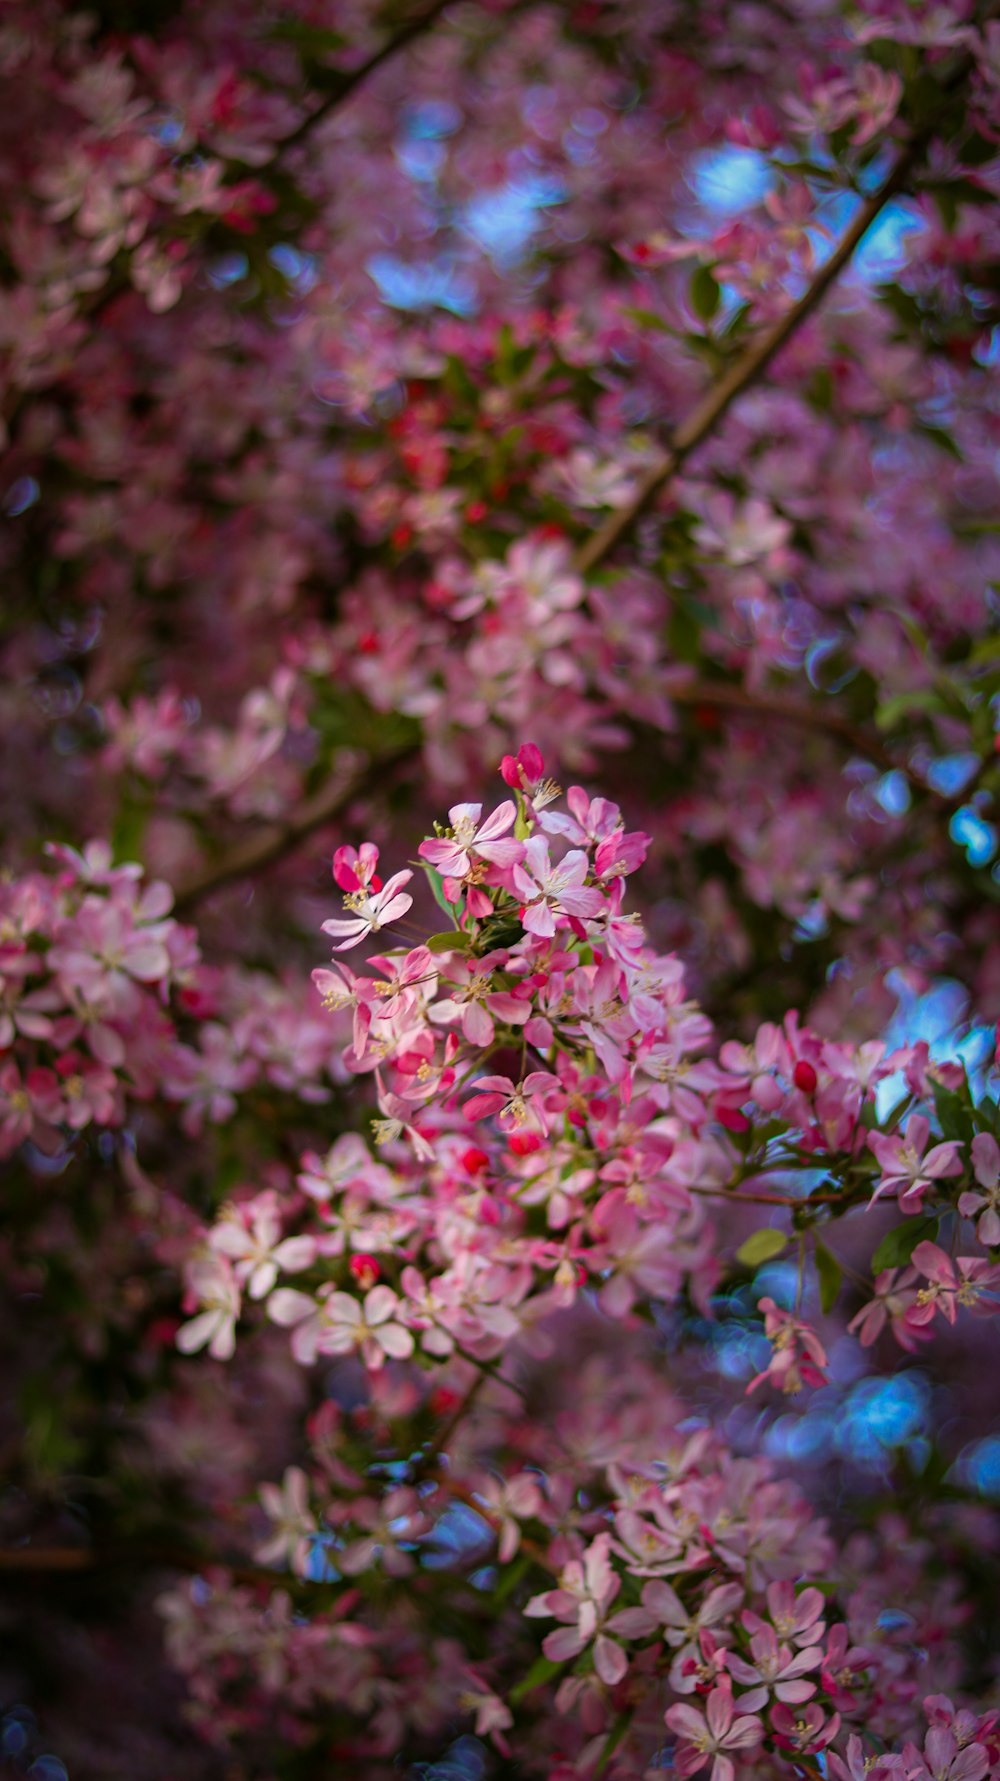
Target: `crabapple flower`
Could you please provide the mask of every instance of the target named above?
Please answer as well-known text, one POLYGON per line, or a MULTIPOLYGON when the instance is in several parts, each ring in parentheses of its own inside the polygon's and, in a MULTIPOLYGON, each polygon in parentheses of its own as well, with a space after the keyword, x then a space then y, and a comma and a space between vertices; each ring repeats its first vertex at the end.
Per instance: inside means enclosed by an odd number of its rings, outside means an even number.
POLYGON ((339 952, 357 945, 369 935, 391 925, 412 907, 413 898, 401 888, 414 876, 410 870, 404 870, 392 876, 381 890, 371 896, 363 888, 349 893, 344 897, 345 907, 352 912, 348 918, 330 918, 322 924, 322 931, 340 940, 333 950, 339 952))
POLYGON ((553 1617, 567 1624, 547 1635, 542 1644, 544 1655, 556 1662, 566 1661, 576 1656, 593 1642, 595 1670, 602 1681, 612 1687, 620 1681, 627 1671, 627 1657, 620 1644, 601 1629, 607 1624, 607 1611, 620 1591, 621 1582, 612 1569, 609 1558, 610 1535, 602 1532, 590 1545, 582 1561, 573 1559, 563 1568, 557 1588, 531 1598, 524 1608, 525 1615, 531 1617, 553 1617))
POLYGON ((369 1570, 376 1562, 388 1576, 401 1577, 410 1574, 414 1567, 413 1557, 402 1546, 415 1542, 427 1532, 428 1524, 416 1492, 410 1487, 403 1486, 390 1490, 382 1499, 362 1498, 351 1503, 350 1522, 366 1531, 358 1538, 350 1541, 337 1552, 337 1566, 345 1575, 354 1576, 369 1570))
POLYGON ((819 1339, 809 1325, 777 1306, 773 1299, 766 1297, 758 1301, 758 1308, 765 1313, 765 1333, 772 1345, 772 1357, 766 1369, 751 1380, 746 1389, 748 1395, 768 1378, 787 1394, 796 1394, 805 1384, 818 1385, 825 1383, 825 1376, 820 1369, 826 1365, 826 1353, 819 1339))
POLYGON ((971 1150, 974 1176, 982 1192, 974 1190, 963 1193, 959 1200, 959 1212, 967 1217, 980 1213, 977 1225, 977 1238, 984 1246, 993 1247, 1000 1245, 1000 1146, 993 1134, 979 1133, 972 1140, 971 1150))
MULTIPOLYGON (((832 1750, 827 1757, 830 1774, 838 1781, 881 1781, 885 1775, 884 1759, 874 1756, 867 1756, 861 1738, 853 1732, 848 1739, 845 1758, 832 1750)), ((902 1770, 901 1759, 890 1757, 887 1761, 899 1763, 902 1770)))
POLYGON ((713 1688, 707 1697, 704 1714, 686 1703, 677 1703, 665 1713, 665 1723, 679 1738, 674 1766, 682 1781, 704 1767, 712 1759, 709 1781, 733 1781, 735 1770, 731 1752, 755 1749, 763 1739, 764 1728, 759 1718, 749 1715, 735 1717, 731 1683, 727 1679, 713 1688))
POLYGON ((297 1272, 311 1265, 316 1253, 316 1239, 309 1235, 281 1238, 281 1222, 275 1195, 267 1194, 246 1206, 229 1208, 210 1233, 209 1245, 217 1253, 228 1256, 234 1265, 234 1277, 240 1285, 245 1285, 249 1298, 257 1300, 267 1296, 273 1287, 280 1272, 297 1272))
POLYGON ((417 1157, 425 1163, 433 1160, 434 1150, 428 1141, 410 1121, 413 1110, 412 1103, 386 1089, 377 1074, 378 1086, 377 1101, 381 1117, 371 1121, 376 1144, 380 1147, 394 1142, 404 1136, 409 1140, 417 1157))
POLYGON ((288 1467, 281 1486, 270 1483, 261 1484, 258 1494, 263 1508, 273 1526, 272 1534, 255 1550, 255 1562, 267 1565, 276 1565, 286 1561, 299 1576, 306 1576, 314 1537, 318 1532, 317 1523, 309 1507, 308 1479, 300 1467, 288 1467))
POLYGON ((507 755, 503 756, 499 770, 504 782, 513 789, 524 792, 530 796, 532 789, 541 782, 544 774, 544 762, 542 754, 533 743, 525 743, 520 747, 516 756, 507 755))
POLYGON ((820 1674, 820 1683, 835 1709, 849 1709, 855 1706, 864 1673, 874 1667, 876 1660, 873 1653, 865 1648, 850 1646, 848 1630, 844 1624, 838 1624, 831 1629, 823 1656, 820 1674))
POLYGON ((318 1300, 292 1289, 282 1289, 272 1294, 268 1304, 268 1313, 272 1320, 283 1326, 298 1326, 293 1350, 302 1364, 310 1364, 317 1353, 347 1354, 357 1350, 369 1371, 378 1372, 388 1358, 405 1359, 413 1352, 414 1343, 412 1333, 393 1318, 400 1301, 392 1289, 378 1284, 367 1293, 363 1305, 349 1293, 336 1291, 322 1292, 318 1300))
POLYGON ((544 1133, 546 1128, 544 1116, 538 1104, 538 1097, 555 1084, 556 1080, 549 1072, 532 1072, 517 1086, 508 1078, 500 1076, 479 1077, 473 1085, 475 1092, 463 1105, 463 1116, 471 1122, 496 1116, 500 1131, 517 1133, 527 1126, 544 1133))
POLYGON ((1000 1264, 994 1265, 982 1258, 958 1257, 953 1260, 935 1244, 925 1241, 915 1247, 912 1260, 916 1269, 929 1283, 916 1294, 917 1302, 909 1317, 914 1324, 928 1324, 938 1312, 951 1324, 955 1324, 958 1307, 968 1308, 979 1314, 996 1314, 1000 1309, 1000 1264))
POLYGON ((476 1495, 484 1504, 495 1524, 499 1522, 497 1558, 500 1564, 508 1563, 520 1546, 521 1535, 520 1522, 536 1516, 541 1508, 543 1499, 538 1481, 530 1474, 522 1472, 509 1479, 487 1478, 477 1490, 476 1495))
MULTIPOLYGON (((785 1579, 768 1584, 766 1595, 768 1614, 779 1638, 790 1643, 797 1648, 811 1647, 819 1643, 825 1634, 824 1611, 824 1598, 821 1591, 815 1588, 807 1588, 797 1593, 793 1584, 785 1579)), ((744 1614, 744 1624, 751 1631, 757 1631, 764 1623, 751 1609, 744 1614)))
POLYGON ((449 811, 450 837, 423 840, 417 852, 446 878, 462 880, 473 870, 477 858, 505 868, 520 862, 524 852, 524 844, 512 838, 501 839, 513 825, 517 814, 514 802, 507 799, 481 823, 482 804, 465 803, 451 807, 449 811))
POLYGON ((816 1682, 805 1679, 809 1672, 819 1668, 822 1656, 819 1644, 795 1652, 789 1644, 779 1642, 775 1628, 759 1621, 750 1641, 750 1663, 733 1652, 727 1662, 732 1676, 750 1691, 740 1699, 740 1705, 750 1712, 762 1710, 772 1695, 778 1701, 801 1703, 816 1693, 816 1682))
POLYGON ((605 899, 597 889, 585 885, 589 864, 587 855, 579 850, 571 850, 556 867, 550 863, 548 843, 542 836, 533 835, 524 843, 524 861, 513 869, 513 881, 516 893, 524 904, 523 925, 527 932, 545 938, 554 936, 556 928, 555 916, 596 917, 608 908, 605 899))
POLYGON ((927 1334, 910 1315, 917 1302, 916 1284, 918 1277, 917 1271, 911 1267, 902 1270, 883 1270, 876 1278, 874 1295, 850 1321, 848 1330, 857 1334, 862 1347, 872 1346, 882 1331, 889 1326, 896 1341, 906 1352, 914 1352, 921 1340, 927 1339, 927 1334))
POLYGON ((890 1135, 871 1133, 868 1142, 883 1172, 872 1198, 872 1204, 885 1195, 897 1194, 901 1212, 918 1215, 922 1208, 923 1196, 936 1181, 962 1174, 961 1143, 953 1140, 939 1143, 926 1150, 930 1127, 928 1119, 920 1114, 913 1114, 908 1121, 905 1133, 890 1135))
POLYGON ((501 1754, 508 1755, 511 1747, 503 1734, 513 1723, 513 1716, 510 1710, 488 1686, 476 1672, 470 1669, 464 1672, 465 1686, 458 1695, 457 1704, 461 1711, 475 1714, 474 1730, 478 1738, 490 1737, 501 1754))
POLYGON ((794 1712, 790 1706, 780 1703, 774 1707, 770 1715, 770 1721, 775 1740, 779 1747, 801 1755, 814 1754, 826 1748, 840 1729, 840 1716, 836 1713, 827 1721, 819 1704, 812 1702, 794 1712))
POLYGON ((333 877, 338 886, 348 894, 370 887, 375 893, 382 889, 382 883, 377 874, 379 848, 371 842, 364 842, 358 850, 349 845, 339 847, 333 855, 333 877))
POLYGON ((240 1309, 240 1293, 230 1264, 226 1258, 213 1254, 194 1258, 187 1270, 187 1283, 190 1294, 203 1308, 178 1330, 176 1340, 181 1353, 190 1355, 206 1346, 214 1359, 225 1360, 231 1359, 235 1351, 235 1328, 240 1309))
POLYGON ((744 1587, 737 1583, 719 1585, 709 1591, 700 1607, 693 1611, 687 1609, 672 1586, 662 1579, 655 1579, 643 1586, 640 1609, 624 1610, 615 1617, 615 1627, 631 1636, 642 1636, 662 1626, 665 1642, 675 1649, 681 1666, 690 1657, 698 1657, 700 1637, 705 1631, 720 1626, 730 1618, 744 1598, 744 1587))
POLYGON ((523 1026, 531 1015, 531 1006, 524 994, 518 995, 499 988, 492 988, 494 971, 502 967, 506 959, 506 953, 494 953, 473 961, 455 958, 448 967, 448 986, 451 993, 433 1003, 427 1013, 434 1023, 457 1024, 469 1044, 485 1049, 493 1043, 496 1020, 508 1025, 523 1026))
POLYGON ((538 824, 546 833, 562 836, 574 846, 589 850, 613 837, 623 829, 621 812, 618 806, 601 797, 591 800, 585 789, 579 786, 571 786, 565 794, 570 813, 547 811, 539 815, 538 824))

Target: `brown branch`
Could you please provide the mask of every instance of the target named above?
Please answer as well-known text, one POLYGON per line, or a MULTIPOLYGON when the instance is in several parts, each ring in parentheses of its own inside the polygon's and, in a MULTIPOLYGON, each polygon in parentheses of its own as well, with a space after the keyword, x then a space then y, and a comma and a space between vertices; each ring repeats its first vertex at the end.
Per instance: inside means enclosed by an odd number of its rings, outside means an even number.
POLYGON ((0 1547, 0 1574, 31 1576, 70 1576, 117 1567, 178 1570, 193 1574, 202 1574, 215 1568, 223 1568, 234 1581, 250 1584, 265 1583, 277 1588, 283 1586, 283 1573, 269 1568, 233 1563, 185 1548, 113 1547, 102 1548, 66 1547, 0 1547))
POLYGON ((905 770, 876 735, 817 705, 768 691, 755 694, 741 686, 724 682, 697 681, 669 689, 668 698, 674 704, 715 707, 759 718, 771 719, 838 737, 861 755, 887 770, 905 770))
POLYGON ((648 469, 631 504, 612 514, 576 552, 575 566, 584 575, 605 562, 694 450, 712 433, 735 400, 756 383, 773 359, 818 305, 851 259, 863 237, 889 201, 902 188, 923 151, 927 139, 922 134, 903 145, 884 181, 862 206, 830 257, 823 263, 806 291, 771 327, 756 337, 678 426, 663 456, 648 469))
POLYGON ((434 0, 433 4, 407 22, 392 36, 364 63, 354 70, 344 74, 342 81, 314 111, 310 113, 290 132, 280 139, 278 146, 282 152, 301 143, 309 133, 343 103, 382 65, 408 46, 433 25, 445 10, 451 0, 434 0))
MULTIPOLYGON (((930 132, 916 134, 900 148, 887 176, 860 208, 854 220, 799 300, 751 343, 678 426, 663 457, 647 471, 631 504, 610 516, 575 553, 575 569, 584 576, 605 563, 694 450, 712 434, 735 400, 759 380, 781 349, 824 298, 885 206, 902 189, 926 147, 930 132)), ((408 749, 381 763, 374 763, 359 783, 345 788, 328 786, 303 803, 285 825, 275 825, 241 844, 177 893, 177 908, 189 909, 221 884, 256 871, 278 859, 368 788, 383 769, 416 754, 408 749)), ((832 713, 824 713, 804 702, 778 695, 762 700, 736 686, 704 684, 672 693, 675 703, 710 704, 836 734, 853 748, 888 771, 901 766, 878 739, 832 713)), ((285 148, 301 138, 380 64, 431 25, 444 10, 447 0, 439 0, 407 25, 351 77, 351 86, 339 90, 282 142, 285 148)), ((968 57, 959 58, 947 84, 954 87, 968 68, 968 57)), ((902 766, 901 770, 919 791, 934 792, 902 766)))
POLYGON ((332 779, 297 805, 287 820, 256 831, 178 889, 175 895, 174 911, 183 914, 221 886, 259 871, 285 855, 316 830, 328 823, 355 799, 375 790, 383 777, 402 761, 412 758, 413 749, 397 749, 392 753, 374 758, 360 774, 346 783, 332 779))

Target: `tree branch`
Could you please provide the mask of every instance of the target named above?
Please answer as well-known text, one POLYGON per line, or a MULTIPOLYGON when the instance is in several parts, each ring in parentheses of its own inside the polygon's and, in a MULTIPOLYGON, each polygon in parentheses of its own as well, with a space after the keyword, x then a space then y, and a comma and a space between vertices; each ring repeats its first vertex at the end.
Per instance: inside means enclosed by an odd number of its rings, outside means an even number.
POLYGON ((647 471, 631 504, 612 514, 576 552, 575 565, 579 573, 586 574, 603 564, 627 535, 692 452, 712 433, 735 400, 757 382, 780 350, 816 308, 851 259, 863 237, 889 201, 902 188, 925 147, 926 138, 922 135, 912 138, 897 154, 891 170, 876 191, 866 200, 831 255, 819 269, 807 290, 775 323, 755 338, 677 427, 663 456, 647 471))
POLYGON ((283 1587, 285 1579, 281 1572, 268 1568, 230 1562, 185 1548, 125 1547, 27 1547, 0 1548, 0 1574, 31 1576, 74 1576, 115 1567, 178 1570, 193 1574, 202 1574, 214 1568, 223 1568, 234 1581, 251 1584, 265 1583, 275 1588, 283 1587))
MULTIPOLYGON (((665 453, 647 472, 632 503, 606 520, 575 553, 575 569, 585 576, 604 564, 691 454, 715 430, 735 400, 759 380, 777 354, 822 301, 885 206, 902 189, 925 148, 929 135, 923 131, 901 147, 887 176, 866 201, 804 294, 770 327, 753 340, 678 426, 665 453)), ((285 824, 273 826, 239 845, 177 893, 176 905, 183 912, 224 883, 259 870, 279 858, 376 782, 382 770, 414 755, 409 749, 371 766, 359 782, 347 787, 326 787, 304 802, 285 824)), ((806 703, 778 695, 759 700, 741 687, 703 682, 670 695, 678 703, 702 704, 769 717, 836 735, 887 771, 901 766, 879 740, 832 713, 824 713, 806 703)), ((435 4, 404 28, 351 77, 355 87, 382 62, 428 27, 445 9, 446 0, 435 0, 435 4)), ((301 138, 348 94, 342 88, 283 142, 284 147, 301 138)), ((903 767, 902 772, 922 791, 932 791, 903 767)))
POLYGON ((343 76, 343 80, 314 111, 310 113, 290 132, 279 140, 279 148, 282 152, 299 144, 321 123, 344 102, 382 65, 408 46, 433 25, 445 10, 451 0, 435 0, 432 4, 403 25, 363 64, 343 76))
POLYGON ((297 806, 285 822, 270 825, 254 832, 177 890, 174 902, 174 913, 184 913, 224 884, 259 871, 285 855, 316 830, 329 822, 356 798, 376 789, 383 777, 402 761, 412 758, 413 750, 406 748, 373 759, 359 775, 345 784, 339 780, 331 780, 297 806))
MULTIPOLYGON (((696 707, 715 707, 759 718, 771 719, 838 737, 862 756, 888 771, 905 770, 876 735, 817 705, 766 690, 756 694, 739 685, 718 681, 695 681, 672 689, 668 693, 669 702, 696 707)), ((920 789, 926 789, 920 781, 920 789)))

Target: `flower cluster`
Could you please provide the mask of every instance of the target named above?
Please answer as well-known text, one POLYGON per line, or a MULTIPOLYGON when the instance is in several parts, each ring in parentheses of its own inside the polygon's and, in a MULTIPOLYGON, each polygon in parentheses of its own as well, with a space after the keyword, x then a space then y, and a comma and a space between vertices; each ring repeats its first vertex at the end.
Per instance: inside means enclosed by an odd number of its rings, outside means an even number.
POLYGON ((263 1081, 312 1101, 325 1098, 331 1076, 342 1073, 327 1019, 311 1006, 300 988, 236 966, 220 970, 202 964, 194 930, 171 918, 172 892, 163 882, 144 883, 140 865, 114 864, 107 844, 93 841, 81 851, 53 843, 51 872, 30 872, 0 885, 0 1155, 9 1155, 26 1141, 53 1155, 84 1128, 123 1125, 129 1100, 180 1103, 186 1129, 197 1132, 206 1116, 217 1122, 231 1117, 240 1093, 263 1081))

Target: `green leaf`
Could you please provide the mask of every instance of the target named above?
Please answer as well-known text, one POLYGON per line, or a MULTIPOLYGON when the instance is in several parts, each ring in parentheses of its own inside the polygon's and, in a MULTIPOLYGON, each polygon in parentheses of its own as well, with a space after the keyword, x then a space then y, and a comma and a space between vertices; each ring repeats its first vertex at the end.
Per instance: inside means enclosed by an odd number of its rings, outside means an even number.
POLYGON ((941 710, 941 699, 938 692, 927 689, 898 695, 881 704, 875 714, 876 725, 882 730, 892 729, 900 718, 915 712, 933 713, 941 710))
POLYGON ((969 1099, 939 1083, 934 1083, 933 1090, 935 1108, 943 1139, 970 1142, 975 1126, 969 1099))
POLYGON ((959 462, 965 462, 963 454, 951 433, 944 428, 935 425, 924 423, 918 423, 917 431, 936 444, 959 462))
POLYGON ((765 1227, 754 1232, 736 1251, 736 1260, 749 1268, 754 1268, 769 1260, 773 1259, 785 1249, 789 1240, 787 1234, 770 1227, 765 1227))
POLYGON ((627 307, 623 309, 624 314, 644 327, 654 329, 676 338, 680 331, 672 326, 654 311, 639 307, 627 307))
POLYGON ((904 1265, 909 1261, 914 1249, 921 1241, 936 1238, 938 1230, 938 1218, 931 1216, 915 1219, 909 1218, 889 1231, 878 1246, 871 1259, 871 1266, 874 1273, 904 1265))
POLYGON ((458 930, 433 934, 423 943, 432 953, 444 953, 452 951, 466 951, 468 946, 468 937, 458 930))
POLYGON ((827 1315, 833 1309, 839 1294, 843 1273, 840 1263, 830 1250, 817 1240, 813 1251, 819 1281, 821 1311, 827 1315))
MULTIPOLYGON (((424 864, 423 868, 425 872, 436 903, 446 913, 457 929, 457 922, 456 905, 450 902, 444 894, 442 875, 430 865, 424 864)), ((453 944, 462 944, 459 940, 453 944)))
POLYGON ((693 273, 689 287, 689 300, 693 311, 703 321, 710 321, 715 315, 719 307, 721 296, 720 286, 710 268, 700 264, 693 273))
POLYGON ((524 1678, 508 1691, 507 1698, 510 1703, 515 1704, 529 1693, 541 1687, 566 1667, 564 1662, 556 1662, 541 1654, 531 1666, 524 1678))
POLYGON ((271 26, 267 34, 273 40, 290 43, 302 53, 312 56, 332 54, 346 47, 349 40, 341 33, 335 30, 311 25, 303 21, 291 19, 278 21, 271 26))

